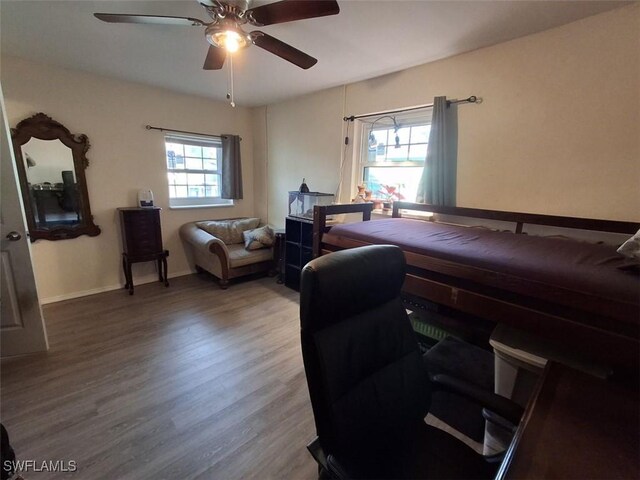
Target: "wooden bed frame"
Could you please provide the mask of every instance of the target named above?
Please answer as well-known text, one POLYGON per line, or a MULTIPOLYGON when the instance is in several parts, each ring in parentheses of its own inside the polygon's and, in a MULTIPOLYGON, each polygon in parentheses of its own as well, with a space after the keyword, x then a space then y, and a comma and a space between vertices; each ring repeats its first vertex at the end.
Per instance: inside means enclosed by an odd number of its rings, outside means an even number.
MULTIPOLYGON (((604 310, 595 297, 584 298, 580 303, 569 307, 554 303, 549 287, 540 286, 537 297, 545 300, 534 300, 523 292, 513 293, 513 279, 504 279, 495 272, 471 267, 429 256, 405 251, 408 269, 403 292, 412 298, 442 305, 480 318, 510 325, 538 335, 563 348, 572 350, 579 356, 628 371, 638 369, 640 357, 640 310, 629 308, 613 312, 604 310), (501 282, 511 281, 509 291, 500 288, 501 282)), ((407 202, 394 202, 392 218, 400 218, 402 209, 446 215, 515 223, 515 233, 522 234, 524 225, 529 224, 632 235, 640 229, 640 223, 544 215, 419 204, 407 202)), ((323 236, 331 227, 327 225, 327 216, 348 213, 361 213, 364 221, 371 219, 372 204, 345 204, 343 205, 315 206, 314 211, 313 247, 315 257, 337 250, 362 246, 369 243, 352 239, 341 238, 334 246, 322 242, 323 236)), ((425 217, 425 221, 436 221, 435 217, 425 217)))

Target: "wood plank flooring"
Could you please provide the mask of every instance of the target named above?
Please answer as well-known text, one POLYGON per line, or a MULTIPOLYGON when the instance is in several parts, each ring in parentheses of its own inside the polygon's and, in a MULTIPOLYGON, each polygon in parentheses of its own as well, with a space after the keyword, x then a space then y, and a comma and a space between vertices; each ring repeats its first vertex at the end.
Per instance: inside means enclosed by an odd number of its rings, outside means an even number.
POLYGON ((268 278, 239 283, 222 292, 207 276, 192 275, 173 279, 168 290, 159 283, 136 286, 134 297, 120 290, 44 306, 44 311, 51 349, 48 353, 1 361, 1 417, 11 436, 12 445, 20 459, 77 461, 78 471, 73 474, 29 473, 25 478, 138 479, 232 479, 261 478, 317 479, 316 464, 304 447, 316 434, 302 363, 299 334, 298 294, 268 278))

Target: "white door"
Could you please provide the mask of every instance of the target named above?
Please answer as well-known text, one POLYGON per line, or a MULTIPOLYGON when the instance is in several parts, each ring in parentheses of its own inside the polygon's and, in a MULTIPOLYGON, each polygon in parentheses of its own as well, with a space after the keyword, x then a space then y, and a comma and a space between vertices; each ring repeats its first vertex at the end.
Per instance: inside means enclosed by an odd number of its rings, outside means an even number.
POLYGON ((35 282, 21 196, 19 194, 15 163, 6 115, 2 90, 0 85, 1 135, 0 166, 1 183, 0 206, 0 244, 1 248, 0 275, 1 292, 0 303, 1 307, 0 318, 0 356, 4 357, 47 350, 48 346, 45 328, 35 282))

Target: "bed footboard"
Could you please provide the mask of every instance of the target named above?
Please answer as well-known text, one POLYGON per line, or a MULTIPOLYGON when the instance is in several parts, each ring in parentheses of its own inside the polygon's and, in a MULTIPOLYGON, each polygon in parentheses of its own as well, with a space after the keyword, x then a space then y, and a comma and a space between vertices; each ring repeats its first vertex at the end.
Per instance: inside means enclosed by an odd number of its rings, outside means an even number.
POLYGON ((373 207, 373 203, 359 203, 355 204, 338 204, 323 206, 314 205, 313 220, 313 259, 321 255, 322 241, 322 235, 331 228, 327 226, 327 217, 333 215, 344 214, 361 213, 363 222, 371 220, 371 214, 373 207))

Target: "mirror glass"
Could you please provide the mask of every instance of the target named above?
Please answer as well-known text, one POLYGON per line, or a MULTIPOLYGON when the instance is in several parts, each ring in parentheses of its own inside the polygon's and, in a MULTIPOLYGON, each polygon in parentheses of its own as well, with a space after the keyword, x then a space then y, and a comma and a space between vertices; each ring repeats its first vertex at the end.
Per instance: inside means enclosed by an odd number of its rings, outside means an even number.
POLYGON ((62 225, 73 226, 81 223, 81 214, 79 196, 74 168, 73 155, 71 149, 63 144, 60 140, 43 140, 32 137, 22 148, 22 154, 33 211, 35 223, 38 228, 49 228, 62 225))
POLYGON ((85 171, 89 164, 86 154, 90 147, 89 141, 86 135, 73 134, 63 125, 43 113, 39 113, 23 120, 11 131, 13 147, 30 239, 32 242, 39 239, 58 240, 73 238, 83 235, 94 236, 101 234, 100 228, 94 224, 90 206, 85 171))

